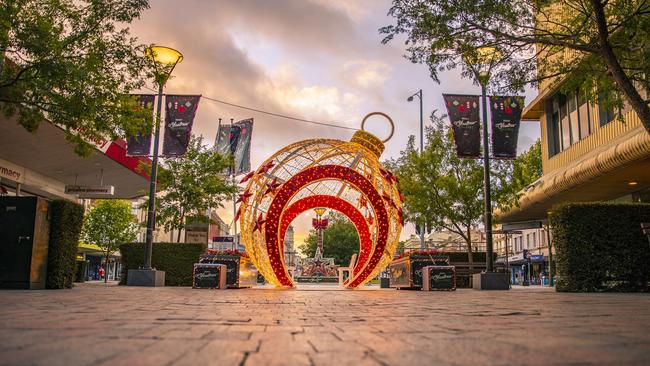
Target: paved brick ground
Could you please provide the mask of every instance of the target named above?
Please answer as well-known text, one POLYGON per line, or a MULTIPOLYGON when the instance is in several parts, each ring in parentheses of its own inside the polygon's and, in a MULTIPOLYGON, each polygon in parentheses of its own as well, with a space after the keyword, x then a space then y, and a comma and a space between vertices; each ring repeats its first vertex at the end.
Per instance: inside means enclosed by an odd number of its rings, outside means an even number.
POLYGON ((328 365, 498 365, 601 364, 622 365, 650 364, 650 296, 639 294, 559 294, 548 290, 514 289, 508 292, 484 292, 469 290, 450 292, 430 292, 366 289, 354 291, 338 291, 333 288, 308 288, 304 291, 261 289, 219 291, 184 288, 140 288, 85 284, 71 290, 47 291, 0 291, 0 365, 40 364, 47 365, 328 365))

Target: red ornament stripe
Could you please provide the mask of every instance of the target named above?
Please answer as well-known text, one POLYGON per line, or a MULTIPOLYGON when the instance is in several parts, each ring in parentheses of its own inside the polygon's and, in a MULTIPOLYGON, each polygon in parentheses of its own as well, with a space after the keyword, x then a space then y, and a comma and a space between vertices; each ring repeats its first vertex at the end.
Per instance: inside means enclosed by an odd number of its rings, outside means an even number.
POLYGON ((295 218, 303 212, 318 207, 325 207, 336 210, 346 215, 355 226, 359 235, 360 241, 360 250, 356 268, 361 268, 367 261, 372 251, 372 241, 369 227, 363 215, 350 203, 338 197, 326 195, 317 195, 303 198, 290 205, 283 213, 281 220, 279 236, 280 242, 280 252, 284 253, 284 239, 287 228, 295 218))
POLYGON ((284 184, 277 192, 267 212, 264 229, 268 256, 275 274, 282 286, 292 286, 293 282, 288 275, 283 262, 279 242, 279 231, 280 221, 285 207, 294 194, 307 185, 318 180, 329 179, 338 179, 353 185, 367 197, 376 214, 378 233, 374 250, 368 262, 361 268, 361 260, 355 268, 356 275, 347 283, 348 287, 357 287, 369 276, 380 261, 387 243, 388 231, 388 216, 383 198, 368 179, 352 169, 336 165, 322 165, 306 169, 295 175, 284 184))

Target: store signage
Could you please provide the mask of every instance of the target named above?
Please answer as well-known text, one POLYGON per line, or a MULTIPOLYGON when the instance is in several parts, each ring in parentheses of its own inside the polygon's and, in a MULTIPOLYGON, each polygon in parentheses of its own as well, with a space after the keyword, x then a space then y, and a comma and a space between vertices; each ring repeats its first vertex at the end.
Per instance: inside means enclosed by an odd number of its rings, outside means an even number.
POLYGON ((185 241, 187 243, 200 243, 207 244, 208 239, 208 235, 206 231, 190 231, 186 230, 185 241))
POLYGON ((530 256, 530 260, 533 262, 543 262, 544 260, 544 255, 540 255, 542 254, 538 255, 532 255, 530 256))
POLYGON ((215 236, 217 237, 213 237, 213 242, 216 244, 226 244, 233 243, 234 241, 234 236, 215 236))
POLYGON ((21 184, 25 182, 25 168, 16 165, 0 159, 0 179, 7 179, 21 184))
POLYGON ((68 194, 77 195, 81 198, 101 198, 106 196, 110 196, 114 195, 114 186, 87 186, 65 185, 65 193, 68 194))

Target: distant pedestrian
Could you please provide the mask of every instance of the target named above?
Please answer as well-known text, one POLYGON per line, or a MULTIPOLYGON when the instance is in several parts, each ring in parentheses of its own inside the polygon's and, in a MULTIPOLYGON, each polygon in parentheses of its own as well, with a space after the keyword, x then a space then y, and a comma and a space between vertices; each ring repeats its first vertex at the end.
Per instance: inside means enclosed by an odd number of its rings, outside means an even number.
POLYGON ((100 267, 98 273, 99 271, 99 278, 100 280, 104 279, 105 272, 104 268, 100 267))

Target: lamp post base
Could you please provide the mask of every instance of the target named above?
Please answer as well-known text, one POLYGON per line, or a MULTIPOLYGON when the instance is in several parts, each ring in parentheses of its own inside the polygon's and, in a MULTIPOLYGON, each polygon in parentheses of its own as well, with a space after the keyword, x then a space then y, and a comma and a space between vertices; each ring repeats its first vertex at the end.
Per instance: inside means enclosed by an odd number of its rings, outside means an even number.
POLYGON ((165 272, 152 269, 139 269, 135 270, 128 270, 127 283, 128 286, 135 286, 158 287, 163 287, 165 283, 165 272))
POLYGON ((495 272, 482 272, 484 273, 473 274, 473 289, 478 290, 510 290, 509 277, 507 273, 495 272))

